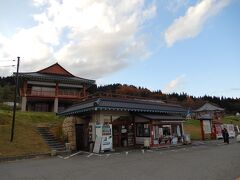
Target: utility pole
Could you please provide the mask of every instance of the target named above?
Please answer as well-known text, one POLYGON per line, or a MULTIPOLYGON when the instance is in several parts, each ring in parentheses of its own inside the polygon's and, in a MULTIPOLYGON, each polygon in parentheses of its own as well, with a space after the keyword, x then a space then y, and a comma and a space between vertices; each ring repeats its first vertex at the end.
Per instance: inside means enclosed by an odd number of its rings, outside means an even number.
POLYGON ((13 115, 12 124, 11 135, 11 140, 10 138, 11 143, 13 141, 14 133, 15 122, 16 108, 17 94, 19 83, 18 77, 19 71, 19 69, 20 57, 17 57, 17 71, 15 80, 16 80, 15 92, 14 99, 13 115))

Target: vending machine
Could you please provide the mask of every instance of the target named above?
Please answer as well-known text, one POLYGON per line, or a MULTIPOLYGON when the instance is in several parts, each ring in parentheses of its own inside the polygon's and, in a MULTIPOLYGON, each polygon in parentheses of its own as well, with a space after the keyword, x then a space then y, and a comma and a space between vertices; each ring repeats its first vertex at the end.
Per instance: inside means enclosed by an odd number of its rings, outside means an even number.
POLYGON ((112 139, 112 124, 96 124, 96 139, 101 139, 101 143, 100 147, 101 151, 105 151, 110 150, 110 152, 113 148, 112 139))

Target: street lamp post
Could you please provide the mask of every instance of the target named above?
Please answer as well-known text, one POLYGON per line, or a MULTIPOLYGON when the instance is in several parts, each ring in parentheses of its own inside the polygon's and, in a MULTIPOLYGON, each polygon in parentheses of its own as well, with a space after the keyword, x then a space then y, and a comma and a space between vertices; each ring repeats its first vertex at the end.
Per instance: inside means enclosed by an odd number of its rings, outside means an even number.
POLYGON ((15 119, 16 111, 16 106, 17 94, 19 83, 18 79, 19 69, 20 57, 17 57, 17 66, 16 81, 15 91, 14 100, 13 114, 12 125, 11 134, 11 138, 10 140, 12 143, 14 135, 15 119))

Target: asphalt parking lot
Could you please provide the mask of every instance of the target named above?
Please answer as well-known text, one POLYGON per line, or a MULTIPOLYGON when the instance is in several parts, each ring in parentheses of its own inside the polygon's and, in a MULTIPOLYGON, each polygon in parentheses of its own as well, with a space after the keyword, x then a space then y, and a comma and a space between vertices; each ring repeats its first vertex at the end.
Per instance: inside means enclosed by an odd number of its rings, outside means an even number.
POLYGON ((159 150, 137 150, 125 152, 98 155, 86 153, 78 154, 71 157, 62 157, 46 158, 22 160, 11 162, 4 162, 0 163, 0 179, 7 180, 11 179, 32 180, 39 179, 43 180, 48 179, 96 179, 100 180, 107 179, 136 179, 140 180, 147 179, 169 179, 200 180, 232 180, 240 177, 240 144, 233 141, 228 145, 223 144, 220 140, 213 143, 201 143, 191 146, 184 146, 176 148, 163 149, 159 150))

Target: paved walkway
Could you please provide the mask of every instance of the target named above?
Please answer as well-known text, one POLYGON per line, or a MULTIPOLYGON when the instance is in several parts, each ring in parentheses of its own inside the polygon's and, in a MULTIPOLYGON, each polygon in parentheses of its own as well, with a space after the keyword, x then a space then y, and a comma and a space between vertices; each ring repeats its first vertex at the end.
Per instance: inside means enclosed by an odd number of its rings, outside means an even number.
POLYGON ((143 151, 144 153, 140 150, 125 152, 98 155, 86 153, 70 157, 66 159, 57 157, 53 158, 23 160, 14 162, 8 162, 0 163, 0 179, 7 180, 17 180, 54 179, 62 180, 63 179, 94 179, 103 180, 112 179, 116 180, 129 179, 143 180, 147 179, 176 180, 174 179, 193 180, 233 180, 240 177, 240 143, 231 142, 228 146, 220 141, 213 141, 201 142, 199 141, 190 146, 183 146, 176 148, 169 148, 143 151))

